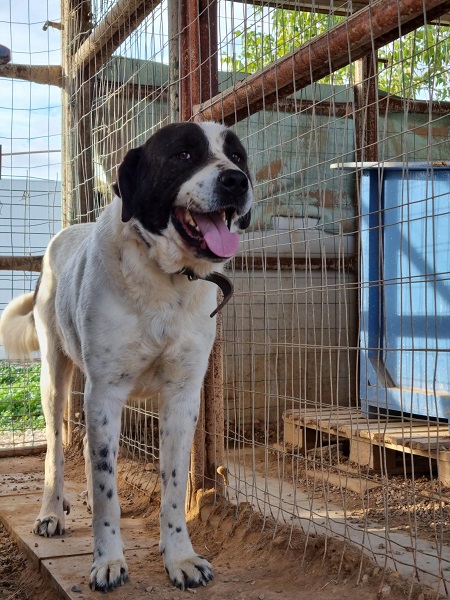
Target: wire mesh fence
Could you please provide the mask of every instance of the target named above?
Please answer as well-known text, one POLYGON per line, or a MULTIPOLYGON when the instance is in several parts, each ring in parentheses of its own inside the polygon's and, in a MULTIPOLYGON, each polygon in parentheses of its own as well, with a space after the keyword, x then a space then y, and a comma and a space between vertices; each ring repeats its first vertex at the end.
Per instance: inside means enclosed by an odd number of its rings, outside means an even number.
MULTIPOLYGON (((237 132, 248 150, 256 199, 251 227, 242 237, 240 251, 225 270, 235 285, 234 300, 224 309, 215 354, 223 357, 223 380, 206 379, 205 412, 219 384, 225 409, 213 419, 203 416, 201 438, 223 448, 223 464, 215 464, 225 484, 225 498, 235 504, 245 503, 271 520, 305 532, 305 552, 317 534, 352 544, 380 565, 432 585, 436 595, 448 593, 450 562, 448 528, 450 515, 449 356, 449 205, 450 193, 448 73, 450 41, 447 3, 381 0, 371 3, 260 2, 257 6, 238 2, 72 2, 62 3, 63 67, 67 76, 63 90, 63 223, 94 220, 110 198, 116 169, 127 150, 140 144, 165 123, 181 119, 225 121, 237 132)), ((127 457, 128 481, 145 490, 149 486, 148 465, 159 465, 157 398, 142 405, 131 401, 123 417, 122 443, 127 457)), ((82 417, 82 383, 73 393, 68 417, 77 425, 82 417)), ((203 480, 208 451, 204 445, 194 475, 203 480)))
MULTIPOLYGON (((0 310, 3 310, 12 297, 33 290, 38 280, 39 260, 52 236, 59 230, 61 221, 60 92, 56 87, 43 86, 31 81, 1 77, 0 126, 0 310)), ((8 362, 0 346, 0 452, 11 452, 21 448, 41 448, 45 442, 43 417, 40 403, 39 380, 39 364, 8 362)), ((45 70, 60 61, 60 35, 52 36, 43 29, 44 22, 53 18, 50 5, 37 7, 27 3, 27 8, 7 2, 0 7, 0 43, 3 49, 0 59, 0 70, 11 52, 15 63, 29 65, 45 65, 45 70)), ((56 16, 60 13, 57 6, 56 16)))

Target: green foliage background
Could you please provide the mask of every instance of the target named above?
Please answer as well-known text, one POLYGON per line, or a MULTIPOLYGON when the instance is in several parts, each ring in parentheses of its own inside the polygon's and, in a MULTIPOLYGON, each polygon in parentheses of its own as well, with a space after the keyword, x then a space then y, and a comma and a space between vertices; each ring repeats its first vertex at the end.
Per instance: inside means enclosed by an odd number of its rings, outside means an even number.
MULTIPOLYGON (((449 100, 448 75, 450 68, 450 27, 439 25, 426 25, 402 37, 378 51, 380 66, 378 84, 380 89, 389 93, 416 99, 429 99, 430 95, 435 100, 449 100)), ((232 71, 254 73, 319 35, 326 33, 329 29, 345 20, 344 16, 330 15, 319 15, 315 13, 276 9, 268 16, 264 16, 263 9, 255 8, 255 24, 248 28, 235 31, 231 47, 222 56, 222 64, 232 71), (267 25, 268 19, 270 23, 270 32, 267 25)), ((322 79, 320 83, 332 83, 336 85, 350 85, 353 80, 353 66, 350 65, 322 79)))
POLYGON ((0 431, 5 431, 32 429, 42 429, 45 425, 42 409, 39 383, 40 375, 40 364, 20 365, 14 365, 5 361, 0 363, 0 431))

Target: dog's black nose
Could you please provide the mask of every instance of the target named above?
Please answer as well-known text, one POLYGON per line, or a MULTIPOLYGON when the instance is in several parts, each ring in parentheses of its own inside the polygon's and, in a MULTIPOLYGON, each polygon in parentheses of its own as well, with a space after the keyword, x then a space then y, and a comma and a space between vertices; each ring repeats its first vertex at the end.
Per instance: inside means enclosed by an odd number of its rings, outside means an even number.
POLYGON ((247 176, 242 171, 234 169, 229 169, 222 172, 219 177, 219 181, 221 185, 227 192, 238 195, 244 193, 248 190, 249 184, 247 176))

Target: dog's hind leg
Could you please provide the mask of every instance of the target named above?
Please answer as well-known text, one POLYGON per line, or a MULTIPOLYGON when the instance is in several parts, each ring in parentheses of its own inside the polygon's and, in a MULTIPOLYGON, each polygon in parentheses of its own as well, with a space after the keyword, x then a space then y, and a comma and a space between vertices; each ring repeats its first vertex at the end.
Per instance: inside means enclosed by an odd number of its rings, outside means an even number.
POLYGON ((90 588, 107 592, 125 583, 128 578, 128 568, 124 559, 123 546, 120 531, 120 506, 118 497, 116 480, 117 460, 122 410, 129 393, 122 392, 108 384, 93 384, 88 380, 86 385, 84 406, 87 430, 87 451, 91 466, 91 479, 87 478, 93 517, 94 549, 94 560, 90 577, 90 588))
POLYGON ((40 512, 33 529, 34 533, 46 537, 64 533, 65 527, 65 514, 70 513, 70 504, 64 499, 64 460, 62 436, 64 410, 72 375, 73 367, 72 361, 59 349, 56 341, 45 340, 40 337, 41 353, 41 398, 46 424, 47 451, 45 462, 45 477, 43 498, 40 512))
POLYGON ((160 460, 162 484, 161 488, 160 539, 160 550, 163 555, 165 567, 173 584, 180 589, 185 589, 204 585, 214 577, 209 561, 195 552, 191 543, 186 524, 185 509, 187 482, 191 448, 199 412, 200 390, 180 393, 179 389, 170 397, 170 389, 164 392, 165 398, 160 406, 160 460))

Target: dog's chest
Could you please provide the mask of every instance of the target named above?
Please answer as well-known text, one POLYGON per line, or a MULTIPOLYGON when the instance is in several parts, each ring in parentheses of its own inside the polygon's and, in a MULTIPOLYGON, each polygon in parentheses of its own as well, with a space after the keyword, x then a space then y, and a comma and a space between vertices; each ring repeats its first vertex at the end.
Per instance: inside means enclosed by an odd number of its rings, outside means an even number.
MULTIPOLYGON (((197 298, 195 302, 187 302, 181 293, 165 299, 149 299, 141 311, 125 311, 110 299, 108 315, 110 319, 117 310, 113 320, 117 328, 115 332, 115 346, 110 355, 114 355, 112 362, 108 361, 108 383, 119 387, 124 386, 130 389, 130 396, 145 398, 152 394, 160 392, 172 385, 178 386, 203 376, 199 373, 205 368, 214 338, 215 330, 214 320, 209 318, 207 306, 203 308, 202 297, 197 298)), ((110 323, 108 336, 112 330, 112 323, 110 323)), ((100 366, 103 372, 105 365, 104 361, 100 366)))
POLYGON ((135 363, 130 365, 130 370, 133 374, 133 390, 131 395, 135 397, 146 397, 150 394, 161 391, 171 385, 181 385, 190 380, 197 378, 197 371, 201 371, 210 351, 215 332, 191 315, 189 319, 184 314, 178 314, 176 320, 159 317, 153 321, 146 335, 141 338, 141 342, 137 350, 137 369, 135 363))

